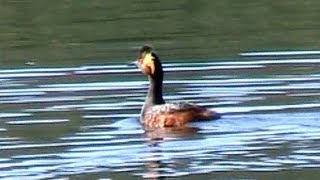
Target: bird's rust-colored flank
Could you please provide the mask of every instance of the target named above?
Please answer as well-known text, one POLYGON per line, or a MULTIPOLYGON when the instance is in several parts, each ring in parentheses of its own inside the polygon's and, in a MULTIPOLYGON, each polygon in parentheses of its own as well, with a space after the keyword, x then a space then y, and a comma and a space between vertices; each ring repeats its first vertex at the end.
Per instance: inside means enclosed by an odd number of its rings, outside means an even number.
POLYGON ((163 75, 164 74, 160 60, 153 50, 151 46, 145 45, 140 50, 137 62, 136 63, 141 70, 143 74, 147 75, 150 83, 148 93, 143 107, 141 111, 140 121, 146 129, 162 128, 167 127, 183 127, 186 123, 197 120, 210 120, 219 118, 221 116, 219 114, 206 108, 190 103, 185 102, 173 103, 165 103, 162 93, 163 75))
MULTIPOLYGON (((155 106, 146 112, 143 119, 141 120, 143 121, 145 126, 150 127, 158 128, 163 127, 179 127, 183 126, 187 123, 196 120, 209 120, 217 118, 215 113, 207 109, 199 107, 200 106, 192 105, 194 106, 189 108, 183 109, 184 108, 173 110, 168 110, 160 112, 159 111, 162 107, 155 106)), ((169 105, 170 106, 172 104, 167 104, 163 106, 169 105)), ((188 105, 190 104, 185 103, 188 105)))

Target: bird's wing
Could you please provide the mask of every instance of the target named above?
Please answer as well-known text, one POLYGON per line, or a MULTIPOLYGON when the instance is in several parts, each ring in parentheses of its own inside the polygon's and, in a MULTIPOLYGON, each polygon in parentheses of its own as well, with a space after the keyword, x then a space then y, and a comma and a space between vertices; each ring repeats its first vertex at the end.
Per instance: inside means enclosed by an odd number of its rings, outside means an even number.
POLYGON ((193 109, 200 109, 200 107, 192 103, 182 102, 178 102, 176 103, 171 103, 160 105, 153 106, 151 110, 152 113, 156 113, 159 114, 164 113, 168 113, 179 112, 188 110, 193 109))

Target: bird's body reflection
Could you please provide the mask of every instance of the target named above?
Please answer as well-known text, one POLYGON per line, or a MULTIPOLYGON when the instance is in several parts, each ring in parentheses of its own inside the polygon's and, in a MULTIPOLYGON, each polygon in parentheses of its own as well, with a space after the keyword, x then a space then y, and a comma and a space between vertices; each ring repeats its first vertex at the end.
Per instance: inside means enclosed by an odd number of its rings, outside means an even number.
POLYGON ((198 132, 198 128, 188 127, 180 127, 178 128, 161 128, 153 130, 148 131, 148 130, 145 131, 145 135, 147 138, 148 142, 148 154, 149 152, 148 160, 145 161, 145 173, 144 171, 143 176, 144 178, 153 179, 163 179, 168 177, 168 172, 164 172, 167 168, 168 164, 168 162, 163 162, 167 160, 164 156, 160 144, 166 141, 174 140, 183 138, 187 138, 195 136, 198 132))

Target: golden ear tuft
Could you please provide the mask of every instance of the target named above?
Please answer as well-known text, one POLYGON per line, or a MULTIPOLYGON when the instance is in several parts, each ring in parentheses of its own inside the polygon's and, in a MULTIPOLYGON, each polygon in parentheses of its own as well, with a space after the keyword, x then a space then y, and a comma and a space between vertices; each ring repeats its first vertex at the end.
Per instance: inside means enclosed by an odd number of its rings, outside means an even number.
POLYGON ((155 69, 154 58, 151 53, 149 53, 145 55, 144 58, 143 64, 144 64, 148 67, 149 67, 151 72, 150 73, 152 76, 155 72, 155 69))

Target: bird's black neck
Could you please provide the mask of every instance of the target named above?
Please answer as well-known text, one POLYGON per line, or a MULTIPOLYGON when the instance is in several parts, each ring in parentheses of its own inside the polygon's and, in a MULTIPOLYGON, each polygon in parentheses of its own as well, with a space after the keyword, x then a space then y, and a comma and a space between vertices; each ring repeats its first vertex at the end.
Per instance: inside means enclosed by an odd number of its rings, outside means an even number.
POLYGON ((163 83, 163 73, 159 74, 155 75, 157 76, 150 76, 148 77, 150 85, 149 84, 149 88, 145 104, 152 105, 164 104, 165 103, 163 97, 162 93, 163 83))
POLYGON ((141 116, 143 119, 144 115, 144 114, 147 110, 149 108, 155 105, 157 105, 164 104, 165 102, 163 98, 162 90, 163 86, 163 78, 164 74, 163 72, 162 65, 157 56, 154 53, 155 61, 155 71, 153 75, 149 75, 148 77, 149 81, 149 88, 147 96, 143 107, 141 112, 141 116))

